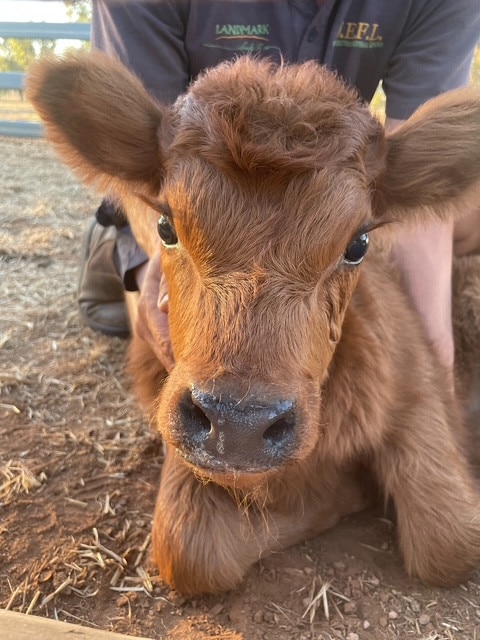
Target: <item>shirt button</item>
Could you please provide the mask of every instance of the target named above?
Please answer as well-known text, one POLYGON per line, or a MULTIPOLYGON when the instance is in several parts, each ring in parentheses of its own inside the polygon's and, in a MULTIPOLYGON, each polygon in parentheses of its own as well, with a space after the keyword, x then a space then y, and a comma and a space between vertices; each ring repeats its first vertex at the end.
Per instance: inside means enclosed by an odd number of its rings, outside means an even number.
POLYGON ((314 41, 317 38, 318 34, 318 33, 315 27, 313 27, 309 32, 307 36, 307 42, 310 43, 314 41))

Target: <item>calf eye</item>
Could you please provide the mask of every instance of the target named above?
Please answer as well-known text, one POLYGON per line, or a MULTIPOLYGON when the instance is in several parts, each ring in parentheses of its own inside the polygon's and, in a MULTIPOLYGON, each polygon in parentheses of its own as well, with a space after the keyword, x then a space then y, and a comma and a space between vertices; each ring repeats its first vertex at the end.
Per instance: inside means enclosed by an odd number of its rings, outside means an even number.
POLYGON ((165 246, 175 246, 178 242, 178 238, 176 232, 172 223, 167 216, 161 215, 157 222, 157 230, 160 237, 162 241, 165 246))
POLYGON ((343 257, 344 262, 350 265, 356 265, 360 264, 367 252, 368 248, 369 241, 369 237, 367 233, 362 233, 355 237, 350 244, 346 250, 343 257))

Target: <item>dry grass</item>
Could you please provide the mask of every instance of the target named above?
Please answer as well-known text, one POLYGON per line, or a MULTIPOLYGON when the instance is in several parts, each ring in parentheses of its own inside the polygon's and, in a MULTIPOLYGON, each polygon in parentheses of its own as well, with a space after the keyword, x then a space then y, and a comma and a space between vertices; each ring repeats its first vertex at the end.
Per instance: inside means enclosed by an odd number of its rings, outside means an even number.
MULTIPOLYGON (((37 511, 39 550, 28 551, 28 539, 23 542, 30 561, 22 574, 7 573, 8 590, 0 590, 0 600, 6 609, 48 615, 62 611, 65 618, 76 618, 75 608, 65 604, 74 595, 81 599, 93 599, 105 582, 114 597, 139 592, 153 598, 155 577, 149 567, 151 503, 147 513, 126 504, 120 487, 128 483, 128 472, 147 462, 158 478, 162 457, 157 441, 131 397, 123 370, 126 342, 97 336, 81 325, 75 303, 76 276, 85 217, 95 209, 97 199, 86 193, 63 167, 58 166, 44 142, 5 140, 2 149, 10 170, 1 186, 8 196, 0 205, 0 260, 4 297, 0 314, 0 417, 4 425, 0 432, 6 457, 0 453, 0 509, 17 504, 20 511, 25 504, 25 526, 33 509, 37 511), (71 534, 62 534, 56 522, 66 514, 74 524, 71 534), (25 176, 22 168, 27 156, 34 162, 35 173, 25 176), (54 499, 60 478, 60 509, 52 509, 50 503, 54 499)), ((11 552, 21 554, 21 523, 14 512, 5 511, 7 524, 0 531, 10 539, 19 526, 11 552)), ((153 486, 148 486, 149 496, 155 495, 153 486)))
POLYGON ((480 620, 480 586, 477 579, 453 591, 432 590, 406 579, 392 540, 392 528, 383 521, 352 520, 319 539, 270 558, 251 571, 241 590, 223 596, 189 601, 168 590, 159 580, 150 560, 150 526, 162 459, 161 447, 133 401, 124 369, 126 342, 96 335, 81 325, 76 307, 76 278, 85 219, 94 209, 99 199, 86 192, 55 159, 42 141, 1 140, 3 160, 9 171, 0 181, 0 271, 3 291, 0 326, 0 607, 148 637, 199 640, 216 637, 232 640, 311 640, 319 638, 368 639, 474 640, 480 620))
POLYGON ((40 120, 38 116, 27 101, 22 96, 21 92, 17 91, 0 91, 0 120, 13 121, 18 121, 39 122, 40 120))
MULTIPOLYGON (((27 467, 23 461, 16 461, 10 460, 5 464, 0 467, 0 505, 6 505, 13 501, 18 494, 25 493, 27 494, 34 489, 38 489, 47 478, 43 471, 37 476, 30 470, 27 467)), ((7 408, 15 405, 5 405, 7 408)))

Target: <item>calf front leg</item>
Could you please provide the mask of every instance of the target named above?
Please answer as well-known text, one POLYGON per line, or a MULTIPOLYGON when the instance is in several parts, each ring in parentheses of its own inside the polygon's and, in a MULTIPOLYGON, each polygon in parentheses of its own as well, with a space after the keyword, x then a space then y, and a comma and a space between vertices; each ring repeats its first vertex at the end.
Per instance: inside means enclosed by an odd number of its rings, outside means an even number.
POLYGON ((241 583, 251 565, 270 552, 292 545, 334 525, 344 514, 361 509, 367 505, 364 488, 358 483, 357 474, 347 474, 332 467, 322 482, 320 467, 310 473, 304 464, 295 471, 284 474, 266 485, 256 497, 235 495, 212 482, 203 482, 176 457, 174 448, 168 444, 154 517, 153 530, 153 554, 163 579, 172 587, 187 595, 221 592, 233 589, 241 583))
POLYGON ((175 455, 175 450, 168 444, 155 511, 152 534, 153 554, 163 580, 185 595, 221 592, 235 588, 242 580, 248 568, 261 556, 262 550, 257 544, 245 518, 228 492, 215 484, 200 481, 175 455))
POLYGON ((447 408, 438 400, 437 405, 417 412, 412 411, 401 422, 395 425, 395 431, 390 440, 378 453, 375 463, 381 485, 394 501, 397 514, 399 543, 408 573, 417 576, 423 581, 440 586, 452 586, 459 583, 480 565, 480 493, 476 487, 467 461, 453 435, 452 428, 461 428, 461 420, 454 410, 447 408))

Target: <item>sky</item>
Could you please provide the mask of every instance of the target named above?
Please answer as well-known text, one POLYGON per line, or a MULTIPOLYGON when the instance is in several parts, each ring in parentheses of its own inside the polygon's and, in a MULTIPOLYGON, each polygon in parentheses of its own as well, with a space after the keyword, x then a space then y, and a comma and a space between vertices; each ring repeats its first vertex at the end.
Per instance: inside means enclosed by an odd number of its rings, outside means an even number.
POLYGON ((65 5, 62 1, 58 0, 0 0, 0 21, 11 22, 37 21, 52 22, 63 22, 67 21, 65 5))

